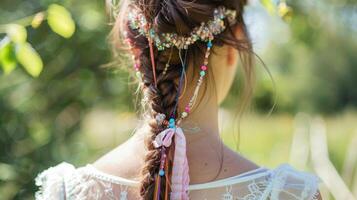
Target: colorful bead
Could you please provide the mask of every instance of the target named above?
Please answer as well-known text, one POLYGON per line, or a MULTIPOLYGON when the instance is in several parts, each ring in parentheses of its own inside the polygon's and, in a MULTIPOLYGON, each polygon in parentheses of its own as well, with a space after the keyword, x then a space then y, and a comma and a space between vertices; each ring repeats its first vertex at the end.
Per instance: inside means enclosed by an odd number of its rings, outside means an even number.
MULTIPOLYGON (((209 20, 208 22, 202 22, 200 26, 194 28, 188 37, 184 36, 180 36, 176 33, 156 33, 154 28, 151 23, 147 22, 145 16, 138 10, 132 9, 128 16, 130 25, 133 30, 137 30, 142 35, 153 41, 159 51, 168 48, 175 47, 179 49, 187 49, 189 46, 197 41, 205 41, 207 47, 203 63, 200 67, 201 71, 199 73, 200 77, 198 78, 196 87, 194 93, 185 109, 181 114, 181 119, 177 119, 177 124, 174 115, 170 117, 169 121, 165 120, 162 121, 162 125, 167 126, 170 128, 176 128, 174 127, 182 121, 180 120, 187 117, 196 101, 201 86, 208 67, 207 67, 211 48, 213 45, 212 41, 215 35, 222 33, 226 27, 225 21, 227 21, 229 25, 236 23, 236 11, 227 9, 223 6, 222 6, 215 9, 213 15, 213 20, 209 20)), ((164 159, 161 162, 159 174, 162 177, 165 173, 163 169, 164 159)), ((141 76, 139 65, 135 64, 134 67, 137 72, 137 77, 141 76)), ((167 68, 170 66, 168 61, 162 74, 166 74, 167 68)))
POLYGON ((206 74, 207 66, 208 62, 208 58, 210 54, 210 46, 213 44, 209 41, 207 46, 204 63, 203 64, 200 68, 202 70, 198 73, 200 73, 200 77, 198 78, 196 88, 195 88, 193 96, 191 97, 189 102, 188 105, 185 106, 185 111, 181 113, 181 118, 178 122, 183 119, 187 117, 192 107, 195 103, 196 100, 201 86, 203 81, 203 78, 206 74))
POLYGON ((152 25, 147 21, 145 16, 140 11, 136 9, 132 9, 129 13, 128 17, 129 21, 129 24, 132 29, 137 30, 142 35, 152 38, 156 46, 160 51, 171 47, 176 47, 179 49, 187 49, 189 45, 193 44, 197 41, 208 41, 207 47, 211 49, 212 45, 211 40, 213 40, 214 36, 220 34, 226 29, 225 21, 226 19, 230 26, 236 23, 236 11, 234 10, 226 9, 223 5, 214 10, 213 15, 213 19, 206 22, 202 22, 200 26, 195 27, 191 32, 188 37, 184 36, 181 36, 176 33, 156 33, 154 27, 148 28, 152 25))
POLYGON ((162 176, 166 175, 165 174, 164 170, 162 169, 159 170, 159 175, 162 176))
POLYGON ((186 112, 182 112, 181 116, 182 114, 182 118, 186 118, 188 115, 188 113, 186 112))
POLYGON ((190 108, 191 107, 187 106, 186 105, 185 110, 188 114, 190 112, 190 108))
POLYGON ((157 123, 157 124, 161 125, 166 117, 166 115, 162 113, 158 113, 155 118, 157 123))
POLYGON ((140 78, 141 78, 141 72, 137 71, 136 74, 137 77, 140 78))
POLYGON ((212 42, 210 41, 208 41, 207 46, 209 48, 213 47, 212 46, 212 42))

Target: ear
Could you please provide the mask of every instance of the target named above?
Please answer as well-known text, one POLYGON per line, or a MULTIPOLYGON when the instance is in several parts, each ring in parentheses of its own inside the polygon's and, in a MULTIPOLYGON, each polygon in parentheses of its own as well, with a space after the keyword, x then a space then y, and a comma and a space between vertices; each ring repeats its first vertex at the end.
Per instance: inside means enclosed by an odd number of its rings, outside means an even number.
MULTIPOLYGON (((231 66, 236 63, 238 58, 238 54, 237 49, 231 46, 228 47, 227 58, 227 62, 228 66, 231 66)), ((238 40, 240 40, 244 39, 244 34, 243 30, 241 26, 237 25, 238 26, 233 27, 233 32, 235 36, 238 40)))

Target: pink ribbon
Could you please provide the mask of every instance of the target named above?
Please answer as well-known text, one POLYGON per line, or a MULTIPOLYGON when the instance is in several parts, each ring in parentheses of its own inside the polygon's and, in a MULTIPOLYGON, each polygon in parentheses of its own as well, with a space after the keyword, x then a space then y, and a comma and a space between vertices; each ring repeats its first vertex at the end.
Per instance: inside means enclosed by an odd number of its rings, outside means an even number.
POLYGON ((189 200, 188 194, 189 178, 188 163, 186 153, 186 142, 184 134, 181 128, 177 127, 175 128, 170 128, 166 129, 157 135, 153 143, 156 148, 163 146, 168 147, 171 145, 173 136, 175 135, 175 149, 173 165, 171 183, 171 189, 170 200, 189 200))

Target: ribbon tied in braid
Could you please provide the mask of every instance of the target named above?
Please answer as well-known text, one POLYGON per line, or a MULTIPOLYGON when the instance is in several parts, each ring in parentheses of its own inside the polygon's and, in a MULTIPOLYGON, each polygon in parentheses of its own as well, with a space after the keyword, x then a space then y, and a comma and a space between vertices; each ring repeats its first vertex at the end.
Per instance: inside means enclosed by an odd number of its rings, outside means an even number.
POLYGON ((186 140, 183 132, 181 128, 176 127, 174 128, 168 128, 163 131, 157 135, 153 143, 156 148, 165 147, 169 147, 172 143, 173 136, 175 139, 175 149, 171 181, 171 189, 170 200, 188 200, 189 173, 189 169, 188 164, 186 153, 186 140))

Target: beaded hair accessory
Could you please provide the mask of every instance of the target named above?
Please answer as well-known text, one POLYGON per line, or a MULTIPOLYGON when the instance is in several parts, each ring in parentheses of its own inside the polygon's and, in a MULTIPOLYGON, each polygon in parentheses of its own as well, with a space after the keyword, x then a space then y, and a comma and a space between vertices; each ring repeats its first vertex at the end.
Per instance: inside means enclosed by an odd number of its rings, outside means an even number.
POLYGON ((224 19, 228 20, 229 25, 236 24, 236 11, 234 10, 227 9, 223 6, 214 9, 213 19, 206 22, 202 22, 200 26, 194 28, 188 36, 181 36, 176 33, 156 33, 153 27, 147 21, 145 17, 142 13, 136 9, 132 9, 128 16, 129 22, 130 27, 135 30, 138 30, 140 34, 145 36, 153 41, 158 50, 165 50, 166 48, 175 47, 178 49, 187 49, 189 45, 193 44, 197 41, 203 41, 208 42, 209 40, 213 40, 214 36, 222 33, 225 29, 224 19))
MULTIPOLYGON (((156 72, 153 46, 155 45, 159 51, 171 48, 170 59, 171 59, 172 48, 176 47, 179 51, 182 67, 181 77, 179 83, 179 88, 176 99, 176 104, 173 113, 169 116, 160 113, 156 114, 155 119, 158 125, 165 127, 166 129, 159 133, 152 144, 161 151, 161 156, 159 170, 156 175, 155 180, 155 185, 154 200, 159 200, 161 191, 161 178, 167 177, 168 164, 166 152, 166 148, 169 148, 175 136, 174 145, 174 159, 172 168, 170 200, 188 200, 188 190, 189 180, 188 165, 186 153, 186 141, 183 131, 178 125, 188 116, 195 104, 204 78, 207 72, 208 66, 208 59, 213 45, 212 42, 215 36, 223 32, 226 28, 225 19, 230 26, 236 23, 236 10, 226 9, 223 5, 213 10, 213 19, 206 22, 202 22, 200 26, 196 27, 186 36, 182 36, 175 33, 156 33, 154 28, 147 20, 144 15, 134 8, 128 13, 129 25, 132 30, 138 30, 139 34, 144 36, 148 39, 150 50, 150 54, 154 81, 156 86, 156 72), (181 55, 181 50, 186 49, 197 41, 206 42, 206 50, 203 63, 200 67, 199 77, 193 94, 188 103, 185 107, 183 112, 179 115, 178 119, 174 119, 180 95, 182 91, 182 81, 185 73, 186 59, 182 60, 181 55), (167 121, 166 117, 170 117, 167 121)), ((140 78, 140 67, 136 61, 134 67, 140 78)), ((167 199, 168 191, 168 179, 165 188, 165 199, 167 199)), ((164 76, 171 61, 168 61, 163 72, 164 76)))

